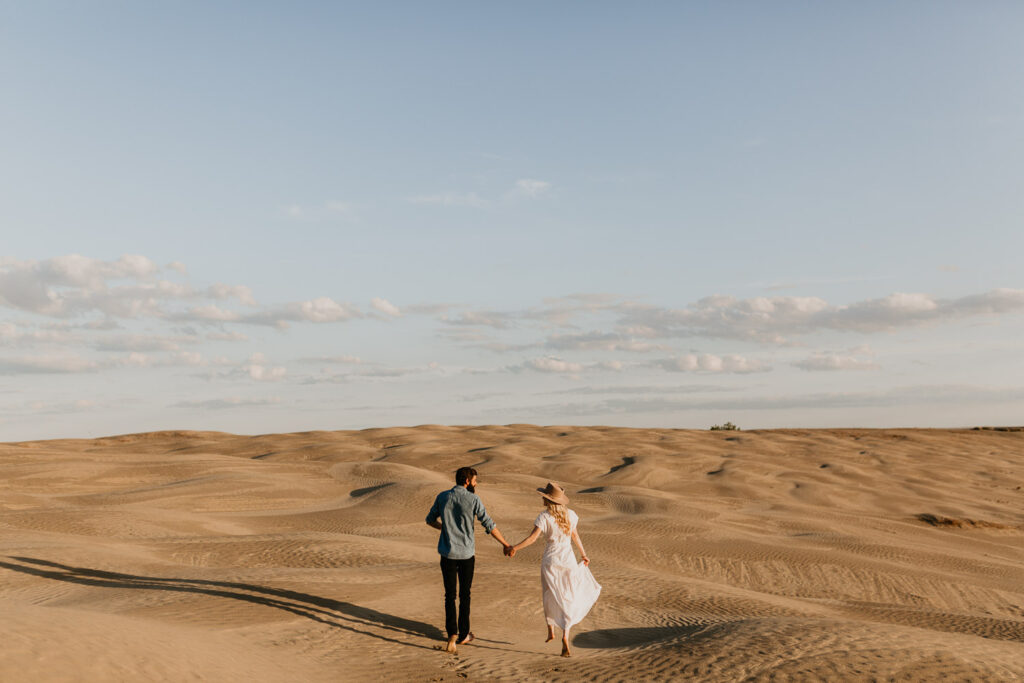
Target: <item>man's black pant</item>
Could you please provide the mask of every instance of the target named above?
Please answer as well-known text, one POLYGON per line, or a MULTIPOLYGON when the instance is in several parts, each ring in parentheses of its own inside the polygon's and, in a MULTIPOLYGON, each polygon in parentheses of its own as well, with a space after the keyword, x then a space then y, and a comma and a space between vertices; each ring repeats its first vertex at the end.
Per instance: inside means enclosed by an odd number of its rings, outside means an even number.
POLYGON ((446 632, 449 638, 457 635, 460 642, 470 633, 470 622, 471 588, 474 574, 475 556, 467 559, 451 559, 441 556, 440 563, 444 583, 445 599, 446 632), (457 587, 459 602, 457 617, 455 604, 457 587))

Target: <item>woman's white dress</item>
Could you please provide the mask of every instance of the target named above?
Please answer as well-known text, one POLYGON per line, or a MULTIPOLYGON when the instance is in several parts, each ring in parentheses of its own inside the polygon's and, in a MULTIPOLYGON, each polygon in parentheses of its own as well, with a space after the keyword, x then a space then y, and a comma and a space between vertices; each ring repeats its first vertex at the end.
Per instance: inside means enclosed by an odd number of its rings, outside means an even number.
MULTIPOLYGON (((549 512, 544 511, 535 519, 535 524, 547 541, 541 565, 541 573, 544 611, 547 623, 565 630, 578 623, 585 617, 598 598, 601 588, 594 578, 588 567, 581 562, 577 563, 572 546, 571 534, 567 534, 558 526, 557 521, 549 512)), ((568 509, 568 516, 572 530, 576 529, 579 515, 568 509)))

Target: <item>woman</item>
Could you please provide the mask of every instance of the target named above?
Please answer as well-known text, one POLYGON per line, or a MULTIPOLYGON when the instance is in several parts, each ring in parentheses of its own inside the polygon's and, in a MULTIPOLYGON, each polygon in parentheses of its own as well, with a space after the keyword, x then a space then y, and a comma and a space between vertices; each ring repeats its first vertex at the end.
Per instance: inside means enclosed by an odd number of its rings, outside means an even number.
POLYGON ((598 598, 601 588, 589 570, 589 561, 577 531, 578 515, 567 507, 569 501, 563 489, 554 483, 548 483, 546 488, 539 489, 546 509, 537 517, 531 534, 511 549, 510 554, 514 556, 518 550, 532 544, 543 534, 547 542, 541 566, 543 604, 547 627, 547 642, 553 641, 555 625, 562 629, 562 657, 572 656, 569 646, 569 629, 584 618, 598 598), (578 564, 570 542, 575 542, 580 552, 583 562, 578 564))

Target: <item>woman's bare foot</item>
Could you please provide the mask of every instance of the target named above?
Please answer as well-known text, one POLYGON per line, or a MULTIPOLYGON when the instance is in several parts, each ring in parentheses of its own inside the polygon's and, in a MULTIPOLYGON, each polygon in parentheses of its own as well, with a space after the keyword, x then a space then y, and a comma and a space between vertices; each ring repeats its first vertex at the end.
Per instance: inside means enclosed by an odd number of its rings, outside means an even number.
POLYGON ((572 654, 567 641, 564 638, 562 641, 562 648, 561 657, 571 657, 572 654))
POLYGON ((449 637, 449 638, 445 647, 444 650, 445 651, 453 654, 457 652, 457 647, 456 643, 457 639, 457 635, 449 637))
POLYGON ((466 637, 458 641, 458 645, 466 644, 472 642, 475 638, 474 634, 471 631, 466 637))
POLYGON ((548 624, 547 631, 547 637, 545 641, 545 642, 549 642, 554 639, 554 630, 552 626, 548 624))

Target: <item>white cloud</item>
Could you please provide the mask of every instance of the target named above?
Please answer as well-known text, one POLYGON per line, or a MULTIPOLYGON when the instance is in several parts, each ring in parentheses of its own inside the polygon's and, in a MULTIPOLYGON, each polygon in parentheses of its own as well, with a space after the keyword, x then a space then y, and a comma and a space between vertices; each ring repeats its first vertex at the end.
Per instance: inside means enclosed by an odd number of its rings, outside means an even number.
POLYGON ((323 356, 308 358, 303 358, 298 362, 317 364, 362 364, 366 362, 357 356, 347 355, 340 355, 336 356, 323 356))
POLYGON ((102 351, 174 351, 179 349, 182 344, 193 344, 199 342, 198 338, 191 336, 173 336, 130 334, 100 337, 92 345, 94 349, 102 351))
POLYGON ((800 361, 794 362, 792 366, 809 371, 869 370, 879 369, 879 365, 869 360, 857 358, 852 356, 845 356, 823 353, 819 353, 800 361))
POLYGON ((286 368, 279 366, 270 366, 264 354, 260 353, 255 353, 250 356, 248 363, 242 365, 242 370, 252 379, 258 381, 278 381, 284 379, 287 373, 286 368))
POLYGON ((237 312, 221 308, 215 305, 212 304, 190 308, 183 313, 170 316, 170 319, 177 320, 199 322, 233 322, 241 320, 242 316, 237 312))
POLYGON ((881 367, 869 358, 875 354, 869 347, 861 346, 842 352, 831 352, 827 351, 817 352, 802 360, 792 363, 794 367, 809 371, 875 370, 881 367))
POLYGON ((52 355, 42 355, 24 356, 13 358, 0 358, 0 375, 33 374, 65 374, 91 372, 98 370, 101 366, 98 362, 80 356, 76 354, 56 354, 52 355))
POLYGON ((652 365, 673 372, 730 373, 742 374, 771 371, 770 367, 759 361, 733 354, 722 356, 710 354, 688 354, 680 356, 653 361, 652 365))
MULTIPOLYGON (((437 319, 447 326, 529 330, 549 326, 573 329, 603 319, 610 328, 552 334, 539 342, 536 337, 524 339, 522 334, 514 341, 498 338, 466 337, 455 341, 498 352, 509 352, 541 347, 553 352, 586 351, 645 353, 669 350, 657 340, 684 337, 726 338, 761 344, 796 345, 795 337, 825 330, 864 333, 879 332, 920 324, 953 321, 972 316, 1006 314, 1024 310, 1024 290, 1003 289, 957 299, 944 300, 921 294, 896 293, 886 297, 837 306, 817 297, 756 297, 744 300, 718 295, 707 297, 681 309, 662 308, 628 301, 611 295, 576 295, 545 300, 543 306, 501 311, 482 309, 443 314, 437 319)), ((763 368, 748 366, 739 371, 752 372, 763 368)))
POLYGON ((162 301, 194 297, 195 293, 186 285, 153 278, 160 268, 146 257, 139 255, 125 255, 114 261, 104 261, 75 254, 39 261, 7 261, 0 265, 0 306, 52 317, 63 317, 98 312, 110 317, 159 316, 162 301))
POLYGON ((180 351, 173 353, 170 357, 173 365, 192 366, 198 366, 205 365, 206 363, 203 357, 199 352, 189 351, 180 351))
POLYGON ((373 308, 387 315, 395 317, 400 317, 402 314, 400 309, 385 299, 381 298, 371 298, 371 304, 373 308))
POLYGON ((446 192, 408 196, 405 201, 416 204, 452 207, 465 207, 482 208, 508 201, 539 198, 549 192, 552 186, 548 181, 526 178, 516 180, 511 188, 502 195, 489 199, 481 196, 474 192, 463 193, 457 192, 446 192))
POLYGON ((242 285, 229 285, 222 283, 216 283, 207 288, 206 292, 207 296, 213 299, 220 300, 235 298, 241 303, 247 306, 256 306, 257 304, 249 287, 242 285))
POLYGON ((548 192, 551 187, 551 183, 545 181, 533 179, 521 179, 516 181, 513 189, 510 193, 513 197, 530 198, 537 198, 548 192))
POLYGON ((471 311, 460 314, 458 317, 453 318, 447 315, 441 315, 440 320, 444 323, 452 325, 477 326, 487 326, 499 329, 508 327, 507 319, 511 316, 505 313, 490 311, 480 311, 478 312, 471 311))
POLYGON ((428 303, 422 303, 409 305, 403 307, 406 313, 432 315, 441 314, 456 307, 452 304, 436 303, 432 304, 428 303))
POLYGON ((336 322, 364 316, 357 308, 325 296, 244 313, 213 303, 234 300, 247 307, 259 308, 248 286, 216 283, 199 291, 188 285, 154 278, 159 269, 149 258, 137 255, 125 255, 115 261, 104 261, 77 255, 67 255, 43 261, 3 261, 0 265, 0 306, 52 317, 64 317, 100 313, 105 317, 105 326, 117 326, 116 319, 152 318, 162 320, 211 323, 241 323, 285 328, 291 322, 336 322))
POLYGON ((125 255, 114 261, 104 261, 73 254, 40 261, 8 261, 0 265, 0 306, 43 315, 62 317, 95 310, 120 316, 124 310, 139 312, 152 310, 158 297, 180 296, 182 286, 164 281, 153 283, 149 281, 159 268, 146 257, 138 255, 125 255), (137 281, 135 285, 127 286, 111 284, 125 279, 137 281))
MULTIPOLYGON (((207 362, 200 353, 191 351, 177 351, 153 355, 139 351, 131 351, 127 354, 114 357, 105 357, 101 360, 92 359, 73 352, 41 354, 4 358, 0 358, 0 375, 41 374, 71 374, 88 373, 121 368, 150 368, 206 365, 207 362)), ((106 349, 106 351, 127 350, 130 345, 123 348, 119 346, 106 349)), ((152 350, 157 351, 162 349, 157 345, 152 345, 152 350)))
POLYGON ((13 413, 50 414, 65 414, 87 412, 109 406, 106 402, 90 399, 78 399, 66 401, 52 401, 36 400, 24 402, 17 404, 3 406, 3 412, 9 414, 13 413))
POLYGON ((207 365, 207 362, 199 352, 189 351, 176 351, 176 352, 153 356, 140 352, 132 352, 125 356, 103 362, 101 367, 151 368, 170 367, 191 367, 207 365))
POLYGON ((347 304, 341 304, 326 296, 322 296, 308 301, 288 305, 279 316, 283 319, 302 320, 316 323, 333 322, 357 317, 361 314, 353 307, 347 304))
POLYGON ((151 358, 143 353, 133 352, 122 358, 117 361, 117 364, 126 367, 147 367, 151 366, 153 362, 151 358))
MULTIPOLYGON (((479 330, 455 337, 449 332, 441 333, 455 342, 500 353, 518 352, 541 347, 556 355, 560 352, 585 351, 647 353, 670 350, 657 340, 685 337, 731 339, 754 343, 795 346, 797 337, 823 331, 874 333, 918 325, 952 322, 972 316, 1001 315, 1024 311, 1024 290, 1002 289, 956 299, 940 299, 923 294, 897 293, 884 297, 837 306, 817 297, 758 297, 742 300, 717 294, 680 309, 663 308, 626 301, 612 295, 582 295, 545 299, 544 306, 505 311, 479 309, 440 315, 439 321, 450 327, 530 330, 547 325, 575 330, 551 335, 541 340, 518 333, 515 340, 483 335, 479 330), (580 325, 604 319, 610 329, 579 332, 580 325)), ((872 368, 873 363, 819 358, 803 363, 807 367, 872 368)), ((761 363, 723 358, 723 372, 755 372, 769 369, 761 363)), ((714 371, 714 360, 687 370, 691 362, 684 358, 663 360, 662 368, 678 371, 714 371)))
POLYGON ((792 297, 756 298, 741 301, 729 296, 715 295, 700 300, 684 309, 666 309, 651 307, 637 308, 626 313, 619 324, 629 327, 642 327, 654 330, 656 335, 662 337, 685 336, 721 337, 774 342, 782 341, 781 332, 787 332, 802 325, 811 317, 827 308, 827 302, 817 298, 792 297))
POLYGON ((284 207, 283 212, 288 218, 299 220, 310 220, 315 221, 340 217, 352 217, 355 213, 356 206, 349 202, 338 200, 328 200, 319 205, 308 205, 292 204, 284 207))
POLYGON ((576 387, 555 391, 543 392, 550 395, 565 394, 581 394, 592 395, 609 394, 640 395, 662 395, 708 393, 733 392, 741 390, 736 387, 725 387, 717 385, 703 384, 699 385, 674 385, 670 386, 658 385, 642 385, 608 386, 600 387, 590 386, 576 387))
POLYGON ((48 329, 37 329, 18 325, 8 322, 0 323, 0 346, 9 347, 29 347, 36 348, 42 345, 58 346, 78 343, 82 340, 80 336, 71 332, 66 328, 48 329))
POLYGON ((513 372, 520 372, 526 370, 544 373, 561 374, 576 376, 583 372, 604 371, 618 372, 626 367, 624 363, 614 360, 585 364, 567 361, 553 356, 546 356, 537 358, 529 359, 518 365, 510 366, 507 369, 513 372))
POLYGON ((295 302, 257 312, 243 314, 213 305, 194 307, 182 313, 169 316, 170 319, 194 322, 231 322, 244 324, 272 326, 281 329, 287 328, 291 322, 327 323, 344 321, 365 316, 355 306, 340 303, 328 297, 320 297, 307 301, 295 302))
POLYGON ((76 254, 55 257, 41 262, 23 262, 25 266, 43 275, 45 279, 68 286, 84 286, 93 287, 103 285, 107 280, 126 279, 146 279, 159 271, 159 267, 145 256, 134 254, 125 254, 115 261, 103 261, 76 254))
POLYGON ((944 322, 972 316, 1002 314, 1024 310, 1024 289, 997 289, 986 293, 949 300, 939 299, 920 293, 895 293, 885 297, 840 306, 832 305, 817 297, 759 297, 743 300, 728 296, 716 295, 702 299, 684 309, 670 309, 636 305, 624 313, 619 325, 632 328, 640 327, 652 329, 660 337, 686 336, 735 339, 773 343, 785 343, 788 337, 826 329, 867 333, 880 332, 919 324, 944 322))
POLYGON ((437 334, 439 337, 456 342, 476 344, 480 342, 488 342, 493 340, 492 336, 486 333, 473 329, 465 329, 455 328, 453 329, 442 329, 437 334))
POLYGON ((546 373, 581 373, 585 368, 582 364, 570 362, 554 357, 549 356, 527 360, 523 363, 522 367, 546 373))
MULTIPOLYGON (((576 328, 575 320, 582 316, 592 316, 604 313, 617 313, 622 314, 632 311, 637 305, 622 301, 613 295, 603 294, 575 294, 570 296, 544 299, 544 306, 515 311, 473 310, 461 313, 457 316, 445 314, 438 318, 443 322, 453 325, 483 325, 501 329, 509 327, 516 323, 539 323, 551 327, 576 328)), ((625 331, 625 336, 641 336, 625 331)))
POLYGON ((667 346, 640 341, 615 333, 591 332, 588 333, 551 335, 545 343, 545 347, 556 350, 589 350, 612 351, 626 351, 640 353, 669 350, 667 346))

